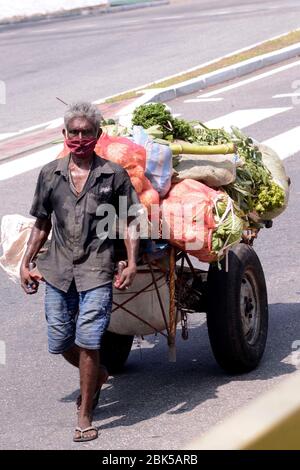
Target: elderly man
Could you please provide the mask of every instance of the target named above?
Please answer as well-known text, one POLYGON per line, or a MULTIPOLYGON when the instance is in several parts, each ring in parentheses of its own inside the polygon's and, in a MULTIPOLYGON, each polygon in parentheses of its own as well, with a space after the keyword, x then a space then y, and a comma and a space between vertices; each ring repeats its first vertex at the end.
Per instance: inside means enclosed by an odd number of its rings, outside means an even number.
MULTIPOLYGON (((97 108, 89 103, 76 103, 68 108, 64 116, 65 126, 63 134, 70 153, 67 157, 53 161, 43 167, 39 175, 33 202, 30 212, 36 219, 21 266, 21 285, 27 294, 33 294, 37 292, 39 282, 42 278, 46 282, 45 303, 45 312, 48 325, 48 336, 49 352, 53 354, 62 354, 68 362, 79 368, 81 395, 77 401, 78 409, 78 426, 75 431, 74 441, 87 441, 98 438, 98 429, 92 426, 92 412, 97 403, 101 386, 107 379, 107 371, 100 363, 99 351, 102 337, 109 324, 112 302, 112 284, 114 268, 113 253, 113 240, 108 236, 98 235, 97 226, 102 219, 98 212, 103 204, 111 204, 119 215, 119 196, 126 196, 128 209, 136 196, 127 173, 123 168, 96 155, 93 150, 101 133, 100 124, 101 116, 97 108), (52 227, 52 234, 50 248, 38 256, 37 266, 40 277, 34 276, 30 270, 30 263, 36 256, 47 239, 52 227)), ((123 289, 131 284, 135 276, 138 241, 126 231, 125 244, 127 252, 128 263, 119 280, 117 287, 123 289)))

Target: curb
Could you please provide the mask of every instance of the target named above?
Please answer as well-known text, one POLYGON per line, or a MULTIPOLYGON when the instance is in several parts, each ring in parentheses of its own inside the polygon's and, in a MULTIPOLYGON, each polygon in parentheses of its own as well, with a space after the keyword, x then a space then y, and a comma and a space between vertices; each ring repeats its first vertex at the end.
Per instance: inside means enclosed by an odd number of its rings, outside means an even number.
MULTIPOLYGON (((300 43, 295 44, 273 52, 264 54, 221 69, 180 83, 167 88, 142 90, 144 97, 137 99, 138 105, 145 104, 149 102, 164 102, 169 101, 181 96, 199 91, 203 91, 207 88, 233 79, 238 78, 266 67, 273 65, 300 55, 300 43)), ((120 115, 125 116, 131 114, 134 108, 132 104, 124 109, 120 115)))
POLYGON ((7 26, 17 24, 27 23, 51 19, 56 19, 72 17, 83 16, 87 16, 97 14, 115 13, 119 12, 145 8, 149 7, 153 7, 167 5, 170 3, 170 0, 156 0, 146 3, 138 3, 126 5, 114 6, 95 6, 80 8, 64 11, 59 11, 51 13, 42 14, 38 14, 27 17, 14 17, 0 20, 0 26, 7 26))
POLYGON ((122 5, 113 7, 109 7, 107 8, 107 12, 115 12, 131 10, 139 9, 143 8, 159 6, 168 5, 170 2, 170 0, 156 0, 146 3, 138 3, 126 5, 122 5))

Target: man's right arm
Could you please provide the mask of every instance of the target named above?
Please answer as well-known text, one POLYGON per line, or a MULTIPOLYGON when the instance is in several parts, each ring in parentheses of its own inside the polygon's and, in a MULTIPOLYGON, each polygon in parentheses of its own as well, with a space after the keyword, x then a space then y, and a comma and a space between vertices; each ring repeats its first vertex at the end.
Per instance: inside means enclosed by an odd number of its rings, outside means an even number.
POLYGON ((33 294, 37 292, 39 283, 35 278, 31 277, 29 269, 29 264, 32 259, 36 256, 46 241, 50 232, 51 228, 51 218, 37 218, 35 223, 32 229, 30 237, 27 245, 27 249, 23 258, 21 265, 20 271, 21 281, 21 285, 24 290, 27 294, 33 294))

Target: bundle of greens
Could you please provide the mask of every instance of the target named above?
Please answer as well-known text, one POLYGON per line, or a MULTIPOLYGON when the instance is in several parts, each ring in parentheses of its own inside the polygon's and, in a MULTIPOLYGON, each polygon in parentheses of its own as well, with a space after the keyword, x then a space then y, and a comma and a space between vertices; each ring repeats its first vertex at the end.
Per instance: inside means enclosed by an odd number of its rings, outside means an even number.
POLYGON ((263 214, 283 206, 285 201, 285 194, 282 188, 275 183, 270 172, 263 163, 262 155, 257 146, 254 144, 252 139, 242 134, 239 129, 232 127, 232 137, 235 142, 239 156, 243 162, 243 166, 237 168, 237 173, 236 180, 225 188, 226 191, 238 205, 245 214, 255 212, 263 218, 263 214))
POLYGON ((222 129, 209 129, 202 123, 198 121, 189 122, 183 119, 175 118, 165 104, 161 103, 152 103, 138 106, 134 111, 132 121, 132 125, 141 126, 146 130, 148 130, 148 134, 155 138, 163 139, 169 142, 179 139, 188 142, 205 146, 210 145, 216 145, 225 144, 231 142, 231 135, 222 129))
POLYGON ((175 139, 181 139, 190 142, 194 142, 196 137, 196 131, 190 123, 182 119, 174 118, 173 116, 164 103, 151 103, 137 107, 134 111, 132 121, 133 125, 141 126, 145 129, 148 129, 154 126, 158 126, 161 133, 161 138, 171 142, 175 139))
POLYGON ((217 226, 212 235, 212 251, 219 255, 221 254, 224 249, 240 241, 245 227, 245 223, 238 209, 224 193, 224 196, 217 201, 215 207, 215 219, 217 226))

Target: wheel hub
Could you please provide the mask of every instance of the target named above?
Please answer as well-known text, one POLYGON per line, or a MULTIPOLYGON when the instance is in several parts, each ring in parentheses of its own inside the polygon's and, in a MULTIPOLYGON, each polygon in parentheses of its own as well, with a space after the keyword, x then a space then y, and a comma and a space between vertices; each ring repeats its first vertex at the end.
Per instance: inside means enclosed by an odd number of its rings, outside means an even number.
POLYGON ((254 343, 259 330, 259 321, 260 315, 259 315, 257 298, 256 291, 256 285, 253 278, 246 272, 242 280, 241 289, 241 305, 240 303, 242 320, 243 332, 249 344, 254 343))

